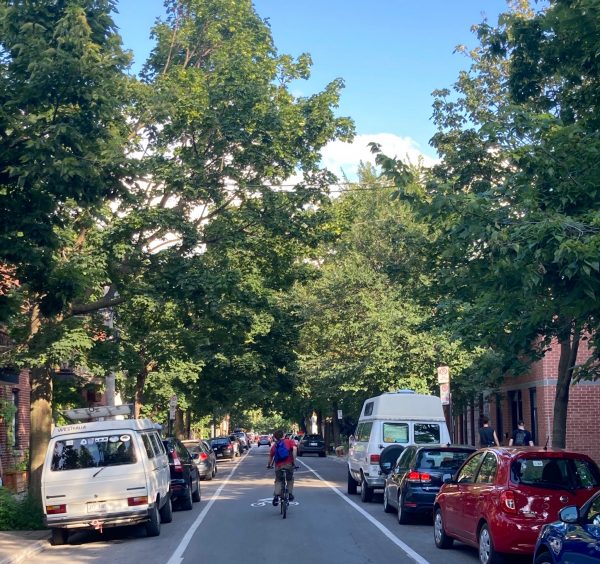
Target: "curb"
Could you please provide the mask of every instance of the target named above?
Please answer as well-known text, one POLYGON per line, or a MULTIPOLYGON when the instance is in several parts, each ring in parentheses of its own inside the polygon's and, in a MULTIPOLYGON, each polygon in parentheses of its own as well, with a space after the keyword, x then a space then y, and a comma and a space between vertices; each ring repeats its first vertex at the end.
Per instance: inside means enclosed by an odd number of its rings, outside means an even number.
POLYGON ((31 544, 15 553, 11 556, 7 558, 0 560, 0 564, 17 564, 22 562, 45 550, 48 545, 48 538, 43 540, 39 540, 31 544))

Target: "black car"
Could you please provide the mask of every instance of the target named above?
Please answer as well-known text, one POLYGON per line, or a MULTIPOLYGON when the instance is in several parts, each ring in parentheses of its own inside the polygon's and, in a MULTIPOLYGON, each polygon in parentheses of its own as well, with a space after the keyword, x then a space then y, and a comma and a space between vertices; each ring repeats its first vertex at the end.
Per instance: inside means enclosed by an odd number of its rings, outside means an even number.
POLYGON ((235 449, 234 445, 232 441, 229 437, 216 437, 208 441, 216 457, 221 458, 227 458, 232 459, 235 455, 235 449))
POLYGON ((309 435, 304 435, 297 445, 297 452, 298 456, 303 456, 304 454, 313 453, 317 454, 321 457, 326 457, 326 450, 325 441, 322 435, 316 434, 311 434, 309 435))
POLYGON ((422 513, 428 513, 432 511, 435 498, 445 478, 450 477, 454 474, 470 454, 477 449, 471 446, 443 446, 429 445, 425 446, 413 445, 405 447, 398 457, 398 450, 393 451, 395 445, 391 445, 382 451, 380 459, 380 467, 383 473, 387 475, 385 482, 384 497, 384 511, 389 512, 397 511, 399 523, 404 524, 409 522, 411 514, 422 513), (395 463, 389 464, 390 456, 397 457, 395 463))
POLYGON ((171 499, 180 506, 183 510, 192 510, 192 502, 200 502, 201 496, 199 477, 199 472, 187 448, 177 439, 172 437, 162 440, 167 452, 169 462, 171 482, 170 487, 171 499))

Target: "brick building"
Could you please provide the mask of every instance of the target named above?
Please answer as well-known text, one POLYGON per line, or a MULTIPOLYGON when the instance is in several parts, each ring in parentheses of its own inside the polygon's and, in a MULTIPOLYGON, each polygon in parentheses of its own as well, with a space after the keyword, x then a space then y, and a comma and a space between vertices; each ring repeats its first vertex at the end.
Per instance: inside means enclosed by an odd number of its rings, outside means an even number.
MULTIPOLYGON (((523 419, 526 427, 532 432, 535 444, 552 446, 553 413, 560 349, 558 343, 554 343, 553 349, 546 354, 544 358, 532 365, 528 373, 515 378, 506 378, 503 384, 497 392, 479 394, 462 413, 454 417, 454 442, 479 445, 478 429, 481 425, 481 417, 488 415, 502 445, 507 445, 512 432, 515 428, 519 419, 523 419)), ((597 427, 594 423, 594 414, 600 413, 600 381, 592 382, 586 381, 571 385, 567 417, 566 449, 586 453, 600 463, 600 438, 597 434, 597 427)), ((576 362, 583 363, 591 354, 582 341, 576 362)))

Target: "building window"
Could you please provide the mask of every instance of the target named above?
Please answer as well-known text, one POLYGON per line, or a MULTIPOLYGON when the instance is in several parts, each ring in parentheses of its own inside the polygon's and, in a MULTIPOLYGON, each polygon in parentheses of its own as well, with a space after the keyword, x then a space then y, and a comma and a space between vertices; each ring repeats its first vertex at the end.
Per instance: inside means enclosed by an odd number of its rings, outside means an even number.
POLYGON ((523 419, 522 394, 521 390, 516 390, 508 392, 510 401, 511 411, 511 415, 512 429, 516 429, 519 420, 523 419))
POLYGON ((12 445, 15 449, 19 447, 19 412, 19 390, 13 390, 12 395, 12 399, 15 409, 15 415, 13 419, 12 426, 12 435, 14 439, 14 444, 12 445))

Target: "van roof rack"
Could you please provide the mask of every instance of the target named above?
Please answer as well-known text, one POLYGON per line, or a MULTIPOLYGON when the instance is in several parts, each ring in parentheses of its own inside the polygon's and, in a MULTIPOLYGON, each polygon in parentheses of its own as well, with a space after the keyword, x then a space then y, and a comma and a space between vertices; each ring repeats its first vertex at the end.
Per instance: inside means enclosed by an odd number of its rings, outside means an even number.
POLYGON ((60 412, 71 421, 93 421, 108 417, 121 416, 126 416, 131 417, 133 413, 133 404, 124 404, 117 406, 100 406, 84 408, 70 409, 60 412))

